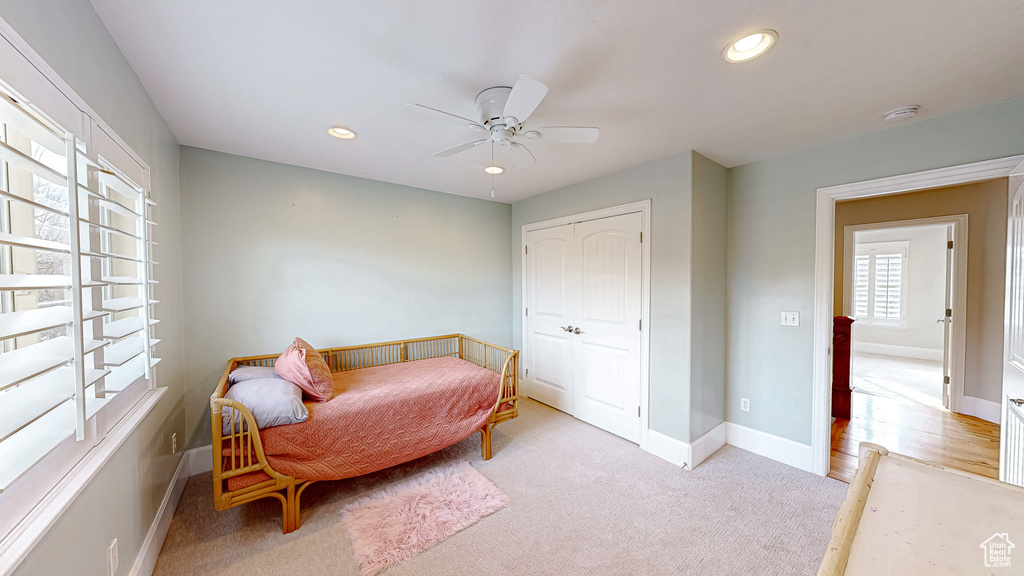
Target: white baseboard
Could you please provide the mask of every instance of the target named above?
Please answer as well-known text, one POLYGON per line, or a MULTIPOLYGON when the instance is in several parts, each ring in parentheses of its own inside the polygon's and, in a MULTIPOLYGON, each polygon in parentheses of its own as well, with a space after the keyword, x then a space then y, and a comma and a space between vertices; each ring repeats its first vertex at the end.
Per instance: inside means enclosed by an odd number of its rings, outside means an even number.
POLYGON ((994 423, 999 424, 1001 419, 1001 404, 976 397, 968 396, 963 396, 960 405, 960 413, 977 417, 994 423))
POLYGON ((780 437, 730 422, 726 422, 726 440, 728 444, 806 471, 812 471, 812 450, 811 446, 780 437))
POLYGON ((182 457, 158 510, 155 518, 146 536, 130 572, 130 576, 150 576, 153 572, 163 543, 165 539, 175 510, 183 492, 188 478, 189 455, 187 451, 182 457))
POLYGON ((678 466, 692 470, 726 443, 726 423, 723 422, 691 444, 676 439, 654 430, 649 430, 646 451, 653 454, 678 466))
POLYGON ((726 444, 727 436, 727 423, 723 422, 706 433, 690 445, 690 470, 699 465, 708 457, 726 444))
POLYGON ((863 353, 884 355, 918 359, 936 361, 943 361, 943 351, 940 349, 933 349, 868 342, 854 341, 852 353, 863 353))
POLYGON ((654 430, 649 430, 646 451, 672 463, 681 467, 686 467, 690 461, 690 446, 689 444, 663 434, 654 430))
POLYGON ((151 576, 172 520, 188 479, 191 475, 212 471, 212 446, 207 446, 186 451, 181 459, 170 484, 130 572, 130 576, 151 576))
POLYGON ((212 446, 204 446, 186 451, 190 461, 189 476, 208 472, 212 472, 212 446))

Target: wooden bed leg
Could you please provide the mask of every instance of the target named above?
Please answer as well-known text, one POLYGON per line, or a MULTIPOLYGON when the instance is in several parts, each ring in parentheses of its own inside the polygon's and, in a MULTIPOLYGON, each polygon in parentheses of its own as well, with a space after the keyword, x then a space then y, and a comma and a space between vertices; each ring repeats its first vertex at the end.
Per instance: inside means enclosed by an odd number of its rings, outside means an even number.
POLYGON ((286 490, 286 494, 284 510, 283 527, 283 534, 287 534, 293 532, 297 527, 294 522, 296 505, 295 488, 294 484, 289 484, 286 490))
POLYGON ((485 461, 492 459, 492 442, 493 424, 485 424, 480 430, 482 435, 481 442, 482 457, 485 461))

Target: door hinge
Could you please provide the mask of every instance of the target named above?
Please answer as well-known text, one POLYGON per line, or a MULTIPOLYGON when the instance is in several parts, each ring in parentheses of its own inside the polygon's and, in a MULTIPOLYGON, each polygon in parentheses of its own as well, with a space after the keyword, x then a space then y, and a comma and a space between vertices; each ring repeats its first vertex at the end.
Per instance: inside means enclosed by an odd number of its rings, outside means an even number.
POLYGON ((528 253, 528 246, 524 246, 524 251, 527 255, 528 253))
POLYGON ((525 316, 528 316, 528 307, 526 307, 525 310, 525 316))
POLYGON ((637 414, 639 418, 641 415, 640 410, 640 406, 638 406, 637 410, 637 414))
POLYGON ((944 381, 943 379, 944 384, 950 384, 951 380, 949 376, 944 376, 944 381))
POLYGON ((945 312, 945 314, 947 318, 951 318, 952 316, 952 309, 947 308, 945 312))
POLYGON ((953 249, 954 245, 954 242, 951 240, 947 242, 947 248, 949 249, 953 249))
POLYGON ((638 328, 641 332, 642 330, 642 320, 643 319, 639 320, 638 328))
POLYGON ((525 374, 528 378, 529 371, 528 367, 525 371, 525 374))
POLYGON ((643 241, 643 233, 641 230, 640 235, 640 243, 644 242, 643 241))

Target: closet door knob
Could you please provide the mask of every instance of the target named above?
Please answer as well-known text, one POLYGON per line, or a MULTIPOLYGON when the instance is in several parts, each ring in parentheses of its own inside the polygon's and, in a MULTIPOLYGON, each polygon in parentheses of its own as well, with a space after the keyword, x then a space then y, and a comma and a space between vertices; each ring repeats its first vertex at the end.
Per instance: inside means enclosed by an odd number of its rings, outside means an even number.
POLYGON ((576 327, 573 333, 578 335, 586 332, 581 331, 580 328, 576 327))
POLYGON ((567 327, 561 327, 564 331, 571 332, 573 331, 573 327, 570 325, 567 327))

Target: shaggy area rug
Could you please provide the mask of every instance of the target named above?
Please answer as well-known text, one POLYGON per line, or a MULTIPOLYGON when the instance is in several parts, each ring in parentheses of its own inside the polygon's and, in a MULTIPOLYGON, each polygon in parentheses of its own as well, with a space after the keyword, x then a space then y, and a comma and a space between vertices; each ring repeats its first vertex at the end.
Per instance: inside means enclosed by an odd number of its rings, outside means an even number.
POLYGON ((361 567, 364 576, 371 576, 427 549, 484 517, 506 507, 510 498, 467 462, 461 461, 425 473, 358 500, 344 507, 342 522, 353 545, 354 554, 361 567))

